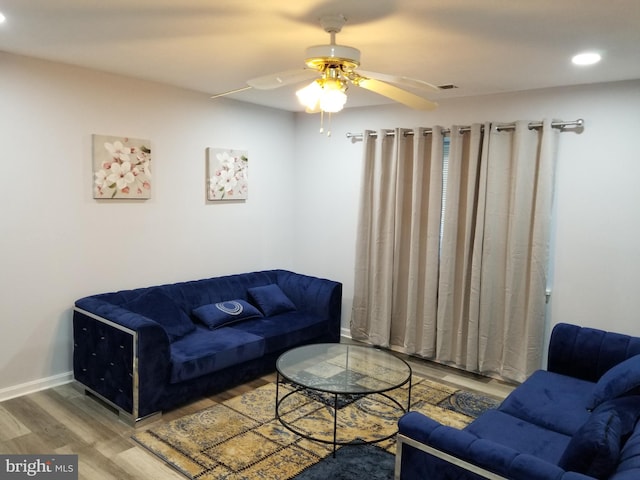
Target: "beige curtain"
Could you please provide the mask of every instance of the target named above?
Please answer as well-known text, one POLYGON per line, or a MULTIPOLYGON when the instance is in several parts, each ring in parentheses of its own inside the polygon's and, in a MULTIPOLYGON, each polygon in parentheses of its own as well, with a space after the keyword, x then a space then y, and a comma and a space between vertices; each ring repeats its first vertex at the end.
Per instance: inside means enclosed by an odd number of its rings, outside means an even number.
POLYGON ((441 208, 442 186, 442 135, 436 126, 435 135, 424 135, 424 129, 364 132, 364 162, 356 257, 356 277, 351 332, 353 338, 381 346, 400 345, 412 352, 431 357, 435 351, 434 335, 436 323, 436 307, 439 237, 439 219, 428 213, 441 208))
POLYGON ((484 209, 487 157, 488 149, 483 147, 486 143, 490 125, 473 124, 470 129, 462 131, 457 125, 451 128, 447 178, 446 211, 442 224, 441 265, 439 279, 438 324, 437 333, 437 354, 433 357, 440 362, 453 364, 471 371, 478 371, 478 355, 477 340, 479 332, 478 326, 479 298, 480 289, 479 278, 483 240, 484 219, 481 213, 484 209))
POLYGON ((351 327, 352 338, 386 347, 390 346, 391 312, 393 278, 393 260, 395 219, 394 214, 395 198, 397 187, 396 182, 398 158, 396 141, 398 137, 383 130, 375 136, 373 131, 366 131, 363 136, 364 148, 364 157, 355 268, 356 277, 351 327))
POLYGON ((392 136, 380 131, 376 139, 366 133, 363 186, 358 234, 352 334, 354 338, 382 346, 391 346, 473 371, 498 374, 509 379, 522 380, 541 365, 550 218, 553 185, 553 167, 556 132, 547 121, 540 130, 529 130, 527 122, 517 122, 515 128, 499 129, 488 124, 474 125, 469 129, 451 128, 447 183, 441 245, 440 232, 442 185, 442 135, 438 126, 427 137, 419 130, 408 133, 397 129, 392 136))

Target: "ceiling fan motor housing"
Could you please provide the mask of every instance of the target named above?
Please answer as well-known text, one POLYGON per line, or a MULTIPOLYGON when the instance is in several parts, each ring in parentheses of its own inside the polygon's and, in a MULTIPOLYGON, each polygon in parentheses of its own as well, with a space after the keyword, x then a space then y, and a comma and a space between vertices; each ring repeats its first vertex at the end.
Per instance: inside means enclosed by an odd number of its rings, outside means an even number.
POLYGON ((320 45, 309 47, 306 51, 306 58, 305 63, 308 67, 322 71, 327 67, 336 66, 341 66, 343 70, 352 70, 356 68, 360 65, 360 50, 349 46, 333 44, 328 45, 320 45))

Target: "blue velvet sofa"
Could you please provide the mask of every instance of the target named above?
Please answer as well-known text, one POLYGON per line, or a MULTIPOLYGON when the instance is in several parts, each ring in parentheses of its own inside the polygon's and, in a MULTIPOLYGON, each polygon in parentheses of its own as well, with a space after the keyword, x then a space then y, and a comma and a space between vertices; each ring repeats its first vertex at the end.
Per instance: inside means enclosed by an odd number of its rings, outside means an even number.
POLYGON ((396 477, 405 480, 478 479, 483 478, 529 480, 590 480, 594 479, 625 480, 640 479, 640 360, 640 338, 567 324, 558 324, 553 329, 550 341, 547 370, 538 370, 511 393, 498 408, 487 411, 462 430, 447 427, 417 412, 409 412, 400 419, 396 463, 396 477))
POLYGON ((73 366, 75 379, 87 391, 114 407, 124 419, 134 423, 191 400, 249 380, 274 370, 277 357, 286 350, 303 344, 339 341, 341 315, 342 285, 336 282, 282 270, 270 270, 93 295, 76 301, 73 316, 73 366))

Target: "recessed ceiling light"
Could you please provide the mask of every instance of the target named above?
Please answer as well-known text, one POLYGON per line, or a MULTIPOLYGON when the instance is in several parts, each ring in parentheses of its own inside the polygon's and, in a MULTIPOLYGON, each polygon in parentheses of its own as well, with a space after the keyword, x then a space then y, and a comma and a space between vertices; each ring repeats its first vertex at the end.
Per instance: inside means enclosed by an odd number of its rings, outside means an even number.
POLYGON ((586 52, 575 55, 572 59, 572 62, 576 65, 582 65, 580 66, 588 65, 592 65, 598 63, 601 59, 601 54, 594 52, 586 52))
POLYGON ((3 23, 6 19, 5 14, 4 16, 2 12, 0 12, 0 23, 3 23))

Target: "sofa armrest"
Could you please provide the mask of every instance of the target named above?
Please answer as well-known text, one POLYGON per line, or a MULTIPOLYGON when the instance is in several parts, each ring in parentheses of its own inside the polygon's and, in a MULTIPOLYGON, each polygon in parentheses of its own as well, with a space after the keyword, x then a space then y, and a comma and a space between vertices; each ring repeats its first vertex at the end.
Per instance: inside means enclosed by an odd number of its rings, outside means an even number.
POLYGON ((404 435, 398 434, 396 438, 396 450, 394 480, 417 480, 425 478, 439 478, 432 475, 437 471, 441 473, 443 478, 457 478, 463 480, 467 478, 459 470, 468 471, 471 479, 480 478, 484 478, 492 480, 508 480, 507 478, 496 474, 441 450, 430 445, 422 443, 404 435), (422 469, 418 468, 421 462, 415 456, 406 461, 409 452, 408 449, 412 449, 420 455, 429 456, 434 457, 432 468, 426 468, 422 469), (450 473, 457 469, 458 472, 454 474, 450 473), (443 462, 449 465, 443 467, 443 462), (428 475, 424 472, 432 472, 428 475))
POLYGON ((563 323, 554 326, 550 339, 547 370, 552 372, 570 376, 584 380, 595 382, 608 370, 614 366, 632 356, 640 354, 640 338, 601 330, 563 323))
POLYGON ((573 472, 567 472, 556 465, 541 459, 489 440, 480 438, 466 431, 446 426, 418 412, 409 412, 400 419, 397 440, 395 480, 416 480, 424 478, 448 478, 471 479, 484 478, 496 480, 594 480, 590 477, 573 472))
POLYGON ((73 318, 74 352, 74 378, 136 421, 156 412, 157 400, 163 395, 164 387, 170 372, 170 344, 166 332, 158 323, 145 317, 100 299, 92 297, 87 297, 76 301, 73 318))

